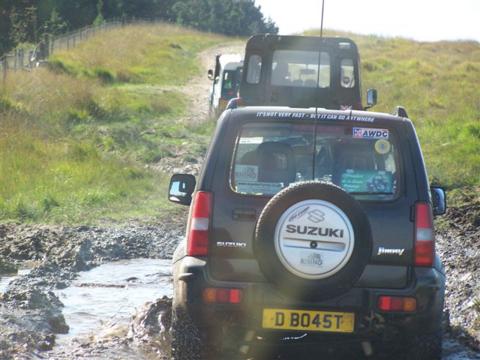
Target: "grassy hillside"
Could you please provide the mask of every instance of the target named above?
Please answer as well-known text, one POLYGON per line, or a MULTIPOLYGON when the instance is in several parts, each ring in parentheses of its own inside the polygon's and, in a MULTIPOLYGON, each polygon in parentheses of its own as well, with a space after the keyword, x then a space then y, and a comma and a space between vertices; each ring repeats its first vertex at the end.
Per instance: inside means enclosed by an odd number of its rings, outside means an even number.
MULTIPOLYGON (((186 114, 187 102, 178 87, 200 71, 197 56, 201 50, 222 42, 227 42, 225 38, 165 25, 131 26, 101 34, 70 51, 56 53, 48 67, 29 72, 10 73, 5 85, 0 88, 0 219, 44 222, 85 223, 107 218, 122 218, 158 216, 168 208, 165 199, 166 176, 147 170, 146 166, 170 155, 173 147, 188 146, 192 152, 202 152, 205 148, 212 124, 193 125, 177 121, 186 114)), ((480 44, 472 42, 421 43, 407 40, 347 34, 358 43, 362 59, 363 88, 376 87, 379 91, 379 105, 373 110, 390 112, 399 104, 406 107, 418 130, 431 178, 435 182, 474 196, 480 187, 480 104, 478 91, 480 82, 480 44)))
POLYGON ((166 177, 146 170, 145 165, 156 161, 169 154, 170 145, 180 142, 189 132, 194 143, 196 137, 205 138, 203 129, 176 121, 186 112, 186 100, 174 85, 184 84, 200 71, 196 55, 199 51, 226 40, 223 38, 166 25, 131 26, 101 34, 70 51, 58 53, 51 59, 49 67, 29 72, 10 73, 5 86, 0 88, 0 220, 42 221, 68 223, 91 222, 103 218, 130 218, 134 216, 158 216, 168 206, 165 201, 166 177))
MULTIPOLYGON (((480 185, 480 44, 476 42, 445 42, 425 43, 397 38, 385 38, 374 36, 359 36, 354 34, 334 33, 334 35, 345 35, 352 38, 359 47, 362 63, 363 89, 376 88, 379 92, 379 103, 372 111, 392 112, 395 106, 401 105, 405 106, 417 129, 432 181, 454 188, 480 185)), ((313 35, 319 33, 312 30, 313 35)))

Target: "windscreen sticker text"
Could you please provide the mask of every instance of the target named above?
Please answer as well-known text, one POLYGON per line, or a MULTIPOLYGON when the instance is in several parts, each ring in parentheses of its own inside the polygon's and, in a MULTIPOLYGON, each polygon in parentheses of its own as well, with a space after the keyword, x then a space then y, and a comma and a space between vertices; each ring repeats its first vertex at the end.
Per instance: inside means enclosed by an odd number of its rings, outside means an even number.
POLYGON ((359 116, 351 114, 321 113, 316 114, 312 113, 289 112, 287 111, 283 112, 273 111, 259 111, 256 115, 257 118, 277 118, 300 119, 307 119, 330 120, 355 121, 362 122, 366 122, 371 123, 375 121, 375 118, 370 116, 359 116))
POLYGON ((369 193, 373 194, 377 193, 384 194, 393 194, 393 173, 386 171, 356 171, 350 169, 341 175, 341 187, 350 193, 369 193))
POLYGON ((242 144, 260 144, 264 142, 263 137, 241 137, 239 143, 242 144))
POLYGON ((388 139, 389 137, 389 130, 387 129, 362 128, 360 128, 354 127, 352 131, 353 138, 362 139, 388 139))
POLYGON ((280 191, 284 187, 283 183, 256 182, 244 181, 236 181, 236 188, 237 192, 249 194, 266 194, 270 195, 275 194, 280 191))
POLYGON ((237 182, 256 182, 258 179, 258 166, 250 165, 243 165, 237 164, 235 167, 235 179, 237 182))

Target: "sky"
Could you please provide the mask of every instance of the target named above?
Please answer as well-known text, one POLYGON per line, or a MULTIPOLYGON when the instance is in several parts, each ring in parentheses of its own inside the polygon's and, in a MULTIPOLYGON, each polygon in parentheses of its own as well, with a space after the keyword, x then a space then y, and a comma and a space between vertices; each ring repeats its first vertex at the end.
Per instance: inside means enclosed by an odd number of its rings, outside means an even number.
MULTIPOLYGON (((454 40, 462 39, 480 41, 480 0, 404 0, 400 1, 378 0, 325 0, 325 6, 324 27, 329 29, 349 31, 362 34, 375 34, 384 36, 403 37, 423 41, 454 40)), ((256 0, 256 4, 261 6, 264 14, 274 20, 280 28, 280 34, 288 34, 297 33, 307 29, 320 28, 321 10, 321 0, 256 0)))

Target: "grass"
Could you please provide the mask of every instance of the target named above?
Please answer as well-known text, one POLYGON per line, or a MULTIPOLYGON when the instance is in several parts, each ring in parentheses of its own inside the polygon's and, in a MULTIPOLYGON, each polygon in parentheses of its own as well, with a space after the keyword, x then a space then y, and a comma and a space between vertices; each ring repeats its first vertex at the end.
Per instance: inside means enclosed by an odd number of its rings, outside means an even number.
MULTIPOLYGON (((136 207, 144 207, 146 211, 153 202, 157 205, 156 210, 162 210, 158 206, 158 199, 151 194, 166 193, 166 176, 146 172, 136 164, 107 156, 91 143, 65 137, 56 139, 43 133, 43 129, 14 115, 5 115, 0 126, 0 148, 2 152, 0 159, 0 218, 4 220, 18 220, 26 222, 52 222, 71 223, 78 219, 88 222, 98 217, 109 217, 118 212, 120 204, 123 216, 129 216, 136 207)), ((147 211, 151 216, 153 211, 147 211)))
POLYGON ((186 113, 187 101, 173 85, 184 84, 199 71, 196 55, 205 48, 221 42, 225 38, 165 25, 145 26, 132 26, 100 34, 70 51, 55 54, 49 67, 29 72, 10 73, 4 86, 0 88, 0 196, 0 221, 11 221, 74 224, 95 223, 106 219, 119 221, 134 218, 155 218, 173 210, 166 201, 167 175, 148 170, 146 165, 171 154, 172 146, 184 143, 187 138, 202 144, 206 142, 203 127, 193 126, 176 121, 186 113))
MULTIPOLYGON (((379 91, 379 103, 372 111, 392 112, 397 105, 405 106, 410 117, 414 123, 420 139, 431 181, 451 189, 480 186, 480 106, 479 95, 480 73, 480 44, 476 42, 446 42, 423 43, 400 38, 388 38, 332 32, 328 35, 345 35, 352 38, 358 45, 362 62, 362 89, 375 88, 379 91)), ((313 30, 312 34, 319 33, 313 30)))
POLYGON ((107 83, 115 82, 166 85, 179 85, 184 84, 199 71, 199 65, 195 55, 201 50, 216 44, 225 39, 219 36, 211 34, 204 34, 172 25, 165 24, 156 26, 146 25, 133 25, 103 34, 83 43, 72 51, 60 52, 54 55, 50 61, 51 67, 59 71, 77 75, 97 78, 107 83))

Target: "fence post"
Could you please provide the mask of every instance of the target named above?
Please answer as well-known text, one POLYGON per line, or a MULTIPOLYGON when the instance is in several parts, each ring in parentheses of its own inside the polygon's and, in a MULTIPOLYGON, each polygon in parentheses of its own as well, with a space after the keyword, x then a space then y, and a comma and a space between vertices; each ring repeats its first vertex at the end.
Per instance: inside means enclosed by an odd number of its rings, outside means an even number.
POLYGON ((17 52, 18 56, 19 69, 23 69, 24 65, 24 49, 19 49, 18 54, 17 52))
POLYGON ((52 36, 50 33, 48 42, 49 44, 49 56, 52 55, 53 55, 54 51, 54 46, 55 38, 54 40, 53 34, 52 36))
POLYGON ((3 82, 3 86, 5 89, 6 84, 8 69, 8 61, 6 56, 1 60, 2 62, 3 82))
POLYGON ((44 46, 44 55, 43 53, 44 59, 45 59, 49 57, 50 53, 50 39, 49 35, 45 34, 44 38, 43 36, 44 46))
POLYGON ((15 49, 14 52, 14 62, 13 69, 16 70, 17 70, 18 53, 18 49, 15 49))

